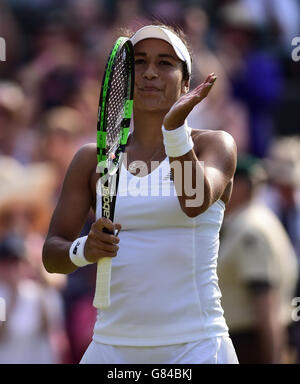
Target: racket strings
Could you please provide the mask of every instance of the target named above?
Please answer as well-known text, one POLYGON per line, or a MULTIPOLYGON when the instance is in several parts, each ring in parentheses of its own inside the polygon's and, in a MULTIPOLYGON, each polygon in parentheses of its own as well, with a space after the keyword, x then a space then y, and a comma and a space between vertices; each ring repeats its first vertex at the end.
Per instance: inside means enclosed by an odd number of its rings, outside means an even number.
POLYGON ((128 81, 129 73, 128 61, 127 63, 125 52, 121 51, 119 54, 115 63, 110 90, 110 95, 108 104, 107 125, 107 143, 109 148, 109 152, 113 153, 115 148, 117 148, 121 131, 121 123, 123 119, 124 113, 124 108, 125 102, 128 97, 127 85, 128 81))

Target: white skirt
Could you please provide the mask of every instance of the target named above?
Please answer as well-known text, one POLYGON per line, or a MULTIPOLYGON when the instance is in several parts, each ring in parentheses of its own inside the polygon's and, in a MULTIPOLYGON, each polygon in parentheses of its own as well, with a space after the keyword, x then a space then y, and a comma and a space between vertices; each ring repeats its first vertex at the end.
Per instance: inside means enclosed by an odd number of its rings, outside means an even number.
POLYGON ((238 360, 231 339, 227 336, 220 336, 190 343, 153 347, 134 347, 110 345, 103 344, 92 341, 81 360, 79 364, 238 364, 238 360))

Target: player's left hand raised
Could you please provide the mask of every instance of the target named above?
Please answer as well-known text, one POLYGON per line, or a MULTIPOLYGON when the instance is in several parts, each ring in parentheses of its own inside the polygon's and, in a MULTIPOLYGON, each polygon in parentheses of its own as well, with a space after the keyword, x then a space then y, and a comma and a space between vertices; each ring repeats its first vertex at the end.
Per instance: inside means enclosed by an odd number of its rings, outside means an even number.
POLYGON ((177 100, 166 115, 163 124, 166 130, 172 130, 177 128, 184 124, 184 121, 193 108, 205 98, 208 94, 217 78, 217 76, 213 73, 208 76, 204 82, 199 85, 193 90, 182 96, 177 100))

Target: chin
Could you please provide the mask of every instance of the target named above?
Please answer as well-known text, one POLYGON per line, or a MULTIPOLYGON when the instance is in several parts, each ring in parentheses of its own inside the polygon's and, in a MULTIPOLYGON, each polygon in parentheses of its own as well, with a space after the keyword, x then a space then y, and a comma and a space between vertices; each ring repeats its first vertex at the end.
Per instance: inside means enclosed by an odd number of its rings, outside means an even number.
POLYGON ((172 106, 167 106, 160 102, 156 100, 143 100, 143 102, 139 103, 135 103, 135 109, 140 111, 149 112, 165 112, 167 113, 171 107, 172 106))

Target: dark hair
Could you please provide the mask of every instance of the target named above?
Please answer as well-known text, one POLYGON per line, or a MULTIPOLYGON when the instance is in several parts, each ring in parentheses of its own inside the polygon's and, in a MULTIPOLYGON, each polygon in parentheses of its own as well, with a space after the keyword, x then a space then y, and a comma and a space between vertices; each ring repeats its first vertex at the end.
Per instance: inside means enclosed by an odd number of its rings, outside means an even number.
MULTIPOLYGON (((158 21, 154 21, 151 25, 153 25, 161 27, 166 29, 172 32, 179 37, 186 46, 192 61, 192 50, 187 40, 187 38, 185 34, 181 28, 177 26, 173 26, 165 24, 162 23, 158 21)), ((120 35, 130 38, 131 37, 141 28, 147 25, 142 25, 137 28, 133 30, 127 28, 123 28, 119 30, 120 35)), ((183 80, 190 80, 191 76, 188 71, 188 70, 186 62, 182 61, 183 69, 183 80)))

